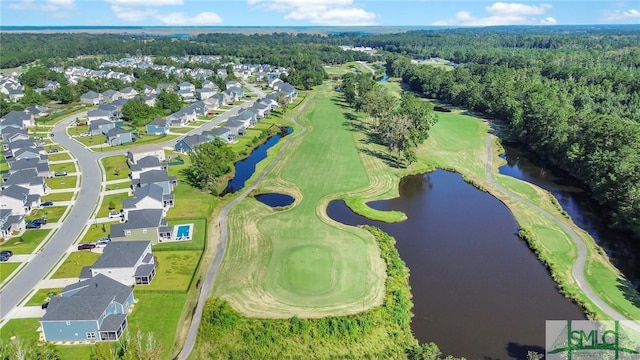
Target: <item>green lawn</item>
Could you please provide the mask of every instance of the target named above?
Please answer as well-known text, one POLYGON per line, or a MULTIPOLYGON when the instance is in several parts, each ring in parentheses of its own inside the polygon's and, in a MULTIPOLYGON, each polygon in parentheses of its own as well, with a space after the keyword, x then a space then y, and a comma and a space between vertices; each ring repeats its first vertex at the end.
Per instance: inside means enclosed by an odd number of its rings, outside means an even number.
POLYGON ((49 178, 45 179, 47 186, 52 189, 72 189, 76 187, 77 181, 77 176, 65 176, 63 177, 59 177, 49 178))
MULTIPOLYGON (((17 269, 20 264, 20 263, 13 262, 15 263, 4 262, 0 263, 0 282, 4 281, 6 279, 11 276, 12 273, 17 269)), ((4 327, 0 333, 4 333, 4 327)))
POLYGON ((194 130, 194 128, 188 127, 173 127, 169 130, 173 133, 177 133, 184 134, 194 130))
POLYGON ((50 169, 54 174, 60 172, 65 171, 68 173, 72 173, 76 172, 76 166, 74 162, 65 162, 67 163, 54 164, 50 165, 50 169))
POLYGON ((98 210, 97 217, 99 218, 103 217, 107 217, 110 211, 110 204, 115 205, 115 211, 122 209, 122 204, 123 200, 129 198, 127 191, 122 193, 113 194, 109 195, 106 195, 103 200, 100 209, 98 210))
POLYGON ((70 201, 73 197, 74 192, 65 192, 63 193, 52 193, 45 196, 41 197, 41 202, 50 201, 54 202, 54 206, 55 205, 55 201, 70 201))
POLYGON ((140 286, 140 289, 148 290, 167 291, 182 291, 186 293, 190 285, 191 281, 199 262, 201 251, 154 251, 157 262, 157 271, 156 276, 150 285, 146 286, 140 286))
POLYGON ((106 181, 116 180, 121 179, 125 179, 129 177, 130 171, 129 167, 127 164, 126 157, 123 155, 117 155, 115 156, 108 157, 100 160, 105 170, 106 176, 106 181))
POLYGON ((5 244, 0 247, 0 250, 11 250, 15 254, 31 254, 37 246, 41 243, 51 230, 39 229, 29 229, 21 236, 12 238, 8 240, 5 244))
POLYGON ((58 145, 48 145, 45 147, 45 151, 49 151, 50 150, 55 149, 59 151, 63 151, 65 150, 62 146, 58 145))
MULTIPOLYGON (((229 214, 230 241, 213 290, 213 296, 224 296, 235 308, 248 315, 261 316, 268 314, 281 316, 336 315, 353 311, 357 308, 369 307, 380 302, 384 289, 384 268, 377 245, 371 234, 363 230, 329 223, 323 214, 329 198, 367 187, 370 181, 355 139, 341 108, 332 99, 334 93, 327 86, 316 92, 316 98, 305 113, 295 117, 311 129, 302 139, 298 139, 286 152, 282 162, 269 174, 261 185, 261 190, 288 193, 301 200, 297 205, 285 211, 275 211, 251 198, 244 199, 229 214), (320 181, 330 175, 331 181, 320 181)), ((278 146, 270 151, 272 157, 278 146)))
POLYGON ((206 225, 206 219, 187 219, 185 220, 173 220, 168 222, 168 226, 172 226, 182 224, 193 224, 193 229, 192 240, 188 241, 172 242, 167 242, 155 245, 153 249, 155 251, 178 250, 203 250, 205 245, 206 225))
MULTIPOLYGON (((48 158, 51 162, 55 161, 72 160, 72 158, 70 154, 68 153, 54 153, 52 154, 48 154, 48 158)), ((71 162, 69 165, 73 165, 71 162)))
POLYGON ((130 147, 137 146, 145 144, 152 144, 161 143, 172 140, 178 137, 177 135, 140 135, 135 142, 125 144, 116 146, 109 147, 109 150, 120 149, 126 149, 130 147))
POLYGON ((39 340, 39 335, 37 332, 38 327, 40 326, 39 319, 35 318, 28 318, 26 319, 12 319, 7 322, 1 329, 0 334, 0 338, 4 341, 10 341, 13 336, 21 340, 27 341, 30 340, 39 340))
POLYGON ((105 186, 105 190, 108 191, 113 190, 130 189, 132 184, 131 181, 127 181, 123 182, 114 183, 106 185, 105 186))
POLYGON ((108 144, 106 143, 106 139, 105 135, 92 135, 94 136, 89 136, 79 137, 75 138, 75 140, 87 146, 93 146, 97 145, 104 144, 104 147, 108 147, 108 144))
MULTIPOLYGON (((161 293, 157 294, 149 293, 138 293, 134 291, 135 298, 139 300, 136 304, 132 313, 128 318, 129 324, 128 331, 139 329, 144 333, 151 332, 159 343, 163 351, 163 359, 168 360, 173 358, 172 350, 174 346, 176 331, 179 325, 179 321, 187 298, 187 294, 181 294, 161 293)), ((136 289, 144 288, 141 286, 136 289)))
POLYGON ((84 125, 86 126, 69 126, 67 129, 68 132, 70 136, 85 134, 89 133, 88 132, 88 126, 84 125))
POLYGON ((53 275, 52 278, 56 279, 61 278, 69 278, 78 277, 83 267, 92 265, 99 258, 100 254, 92 252, 88 250, 84 250, 80 251, 76 251, 72 252, 64 262, 53 275))
POLYGON ((92 243, 97 241, 108 236, 109 234, 111 224, 114 224, 119 222, 118 220, 110 222, 94 224, 88 225, 88 229, 86 234, 80 242, 81 243, 92 243))
POLYGON ((10 169, 10 168, 9 164, 5 161, 1 163, 0 164, 0 171, 6 171, 10 169))
POLYGON ((62 291, 62 288, 51 288, 49 289, 40 289, 36 291, 36 292, 26 304, 26 306, 38 306, 46 302, 49 297, 49 294, 53 292, 54 296, 58 294, 62 291))
POLYGON ((30 215, 25 219, 27 222, 33 219, 45 218, 49 223, 57 222, 60 220, 67 207, 65 206, 51 206, 49 207, 44 207, 37 209, 30 215))
MULTIPOLYGON (((178 186, 174 189, 175 201, 175 206, 169 209, 167 216, 168 220, 184 219, 205 218, 209 216, 214 208, 220 201, 218 197, 207 193, 204 193, 198 189, 191 187, 186 181, 182 171, 191 165, 189 155, 179 154, 181 158, 186 162, 182 165, 169 166, 168 170, 169 176, 178 176, 178 186)), ((173 156, 177 154, 173 152, 169 152, 168 156, 173 156)))

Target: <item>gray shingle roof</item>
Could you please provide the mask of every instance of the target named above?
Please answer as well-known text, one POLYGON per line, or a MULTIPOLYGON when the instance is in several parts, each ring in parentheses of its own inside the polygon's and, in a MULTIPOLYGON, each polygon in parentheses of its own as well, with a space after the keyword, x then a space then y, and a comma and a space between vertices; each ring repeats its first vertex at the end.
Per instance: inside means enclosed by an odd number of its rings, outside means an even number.
POLYGON ((144 255, 145 251, 150 244, 150 241, 111 241, 105 246, 103 253, 91 267, 94 269, 105 268, 126 268, 135 266, 140 259, 144 255))
POLYGON ((101 96, 97 93, 93 91, 90 91, 81 95, 81 98, 90 99, 100 98, 98 97, 101 96))
POLYGON ((15 186, 10 186, 6 188, 0 192, 0 195, 5 196, 23 201, 28 195, 30 191, 26 188, 20 186, 14 185, 15 186))
POLYGON ((125 199, 123 202, 123 208, 128 209, 135 208, 137 203, 147 197, 154 199, 162 203, 163 199, 163 194, 164 190, 161 186, 154 184, 149 184, 151 185, 136 188, 133 199, 125 199))
POLYGON ((140 179, 139 184, 142 185, 155 183, 175 180, 177 177, 169 177, 166 170, 150 170, 144 172, 140 174, 140 179))
POLYGON ((117 136, 115 135, 122 134, 126 134, 131 132, 125 130, 121 128, 116 127, 116 128, 111 129, 107 132, 107 136, 110 137, 117 136))
POLYGON ((159 127, 165 127, 167 123, 168 122, 164 119, 156 119, 154 120, 148 124, 146 125, 151 125, 159 127))
POLYGON ((89 117, 93 117, 110 118, 112 115, 112 111, 102 110, 92 110, 87 112, 87 116, 89 117))
POLYGON ((136 270, 134 277, 145 277, 151 275, 156 266, 155 264, 146 264, 139 266, 136 270))
POLYGON ((106 317, 103 321, 99 330, 100 331, 109 331, 114 332, 118 330, 126 318, 128 316, 125 314, 111 314, 106 317))
POLYGON ((131 230, 147 228, 156 228, 161 224, 163 209, 147 209, 143 210, 133 210, 128 213, 128 221, 125 223, 111 224, 110 231, 112 237, 121 237, 124 233, 125 230, 131 230))
POLYGON ((41 183, 42 178, 38 177, 36 169, 30 168, 26 169, 17 171, 10 175, 8 179, 4 182, 4 186, 14 185, 29 184, 34 184, 41 183))
POLYGON ((14 151, 18 149, 27 148, 34 148, 36 147, 36 143, 34 139, 21 139, 23 140, 18 140, 13 142, 9 144, 9 148, 14 151))
POLYGON ((39 172, 49 172, 49 165, 45 162, 41 162, 41 160, 36 158, 30 158, 28 159, 22 159, 14 161, 10 165, 11 171, 15 171, 27 169, 35 169, 39 172))
POLYGON ((119 303, 123 304, 129 296, 132 291, 131 288, 113 279, 101 274, 99 274, 88 280, 72 284, 65 287, 61 293, 63 294, 67 292, 79 289, 80 290, 71 296, 107 296, 114 299, 119 303))
POLYGON ((31 119, 31 115, 28 114, 22 111, 11 111, 5 115, 0 118, 3 120, 2 123, 8 122, 9 123, 18 122, 22 123, 22 121, 29 120, 31 119))

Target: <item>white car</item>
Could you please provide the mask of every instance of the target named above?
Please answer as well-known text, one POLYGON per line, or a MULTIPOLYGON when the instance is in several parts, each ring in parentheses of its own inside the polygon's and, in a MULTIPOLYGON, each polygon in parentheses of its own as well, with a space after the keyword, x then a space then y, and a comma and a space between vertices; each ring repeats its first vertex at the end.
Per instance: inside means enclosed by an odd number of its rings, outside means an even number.
POLYGON ((121 217, 121 213, 117 212, 113 212, 113 211, 109 213, 108 217, 111 219, 115 218, 119 218, 121 217))

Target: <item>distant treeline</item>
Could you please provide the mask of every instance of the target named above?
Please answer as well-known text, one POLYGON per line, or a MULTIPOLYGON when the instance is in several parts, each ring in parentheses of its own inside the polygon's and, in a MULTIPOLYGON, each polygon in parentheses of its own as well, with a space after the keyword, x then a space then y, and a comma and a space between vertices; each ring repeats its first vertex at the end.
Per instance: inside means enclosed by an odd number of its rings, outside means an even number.
MULTIPOLYGON (((482 30, 487 38, 480 38, 478 34, 468 31, 452 32, 451 42, 444 41, 439 34, 440 52, 454 54, 453 59, 463 64, 450 69, 428 65, 415 65, 404 55, 391 55, 387 64, 388 73, 400 77, 415 91, 450 104, 491 115, 507 122, 514 137, 581 180, 591 188, 594 197, 610 211, 610 223, 612 227, 629 230, 640 236, 640 48, 640 31, 615 33, 599 32, 556 32, 545 30, 508 33, 499 28, 494 31, 482 30), (460 44, 469 44, 476 40, 476 45, 465 50, 459 50, 460 44)), ((417 33, 413 35, 416 51, 426 48, 431 38, 423 35, 423 41, 417 33)))

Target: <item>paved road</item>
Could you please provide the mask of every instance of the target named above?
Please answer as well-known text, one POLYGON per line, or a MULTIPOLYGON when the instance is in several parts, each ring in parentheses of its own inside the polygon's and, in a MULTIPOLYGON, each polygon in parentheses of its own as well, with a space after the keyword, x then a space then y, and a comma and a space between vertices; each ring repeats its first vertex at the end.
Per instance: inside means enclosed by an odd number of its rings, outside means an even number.
MULTIPOLYGON (((98 162, 100 158, 116 155, 124 154, 124 149, 102 152, 92 152, 82 145, 66 135, 65 128, 79 118, 86 117, 86 112, 67 117, 53 127, 51 131, 54 135, 54 140, 67 149, 77 158, 79 170, 82 175, 82 182, 77 200, 70 213, 57 232, 43 248, 42 252, 36 255, 4 288, 0 293, 0 320, 5 320, 21 301, 53 267, 80 234, 88 221, 99 198, 102 178, 98 162)), ((226 120, 231 116, 237 114, 239 110, 252 106, 255 100, 235 106, 212 121, 177 138, 158 145, 163 146, 174 146, 182 137, 208 130, 226 120)), ((252 86, 247 86, 253 91, 264 97, 263 92, 252 86)))
MULTIPOLYGON (((260 182, 273 168, 280 160, 284 152, 286 152, 292 141, 299 136, 306 132, 306 128, 300 124, 292 117, 292 121, 302 129, 300 131, 288 137, 278 153, 271 163, 263 170, 252 184, 244 189, 241 194, 222 209, 219 215, 218 220, 221 233, 214 259, 206 275, 205 280, 201 287, 197 305, 182 349, 177 358, 180 360, 186 360, 191 353, 195 345, 199 326, 202 318, 203 308, 208 297, 224 254, 228 238, 227 220, 228 214, 232 209, 236 205, 241 201, 258 186, 260 182)), ((264 96, 263 92, 252 86, 246 85, 252 91, 264 96)), ((305 104, 300 113, 304 111, 311 102, 313 95, 305 104)))
MULTIPOLYGON (((583 293, 605 313, 613 319, 618 320, 630 320, 605 303, 590 286, 584 275, 586 261, 588 256, 586 246, 582 238, 570 227, 545 210, 501 185, 495 178, 492 171, 493 152, 492 147, 492 136, 488 135, 486 139, 487 161, 485 167, 485 174, 490 183, 497 189, 509 197, 534 209, 548 219, 552 221, 570 236, 577 248, 578 252, 577 258, 574 264, 572 274, 583 293)), ((631 325, 636 331, 640 331, 640 323, 636 323, 635 326, 631 325)))
POLYGON ((77 157, 79 169, 83 175, 79 194, 76 203, 71 210, 69 215, 55 234, 44 247, 41 253, 37 254, 5 287, 0 294, 0 318, 4 319, 15 307, 36 285, 52 268, 79 235, 90 216, 96 204, 100 192, 101 174, 97 161, 98 156, 87 151, 83 146, 67 137, 65 133, 65 127, 79 117, 87 116, 86 113, 67 117, 53 128, 54 139, 77 157))

